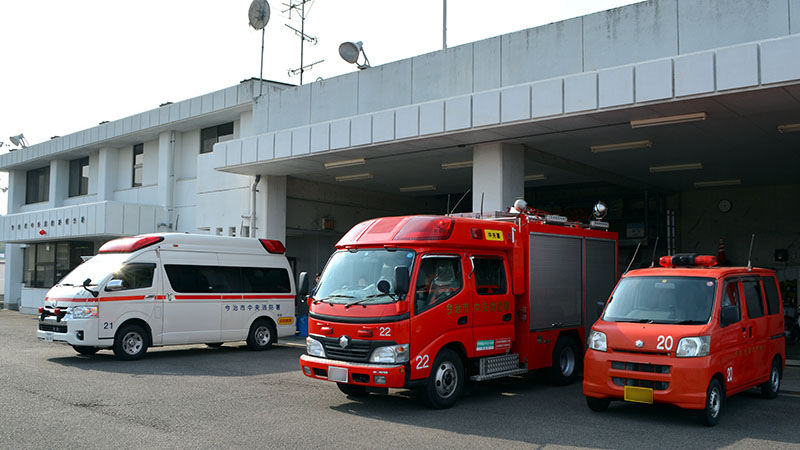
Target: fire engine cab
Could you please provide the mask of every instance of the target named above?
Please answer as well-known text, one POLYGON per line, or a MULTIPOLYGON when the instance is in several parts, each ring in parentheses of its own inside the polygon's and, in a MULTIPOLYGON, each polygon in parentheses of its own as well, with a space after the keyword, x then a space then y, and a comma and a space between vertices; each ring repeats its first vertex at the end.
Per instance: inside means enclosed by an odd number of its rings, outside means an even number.
MULTIPOLYGON (((596 301, 607 298, 616 281, 617 235, 608 231, 605 222, 593 222, 596 229, 553 215, 546 215, 519 202, 516 209, 483 215, 473 213, 445 216, 414 216, 378 218, 357 224, 339 242, 309 300, 309 331, 306 354, 300 357, 300 367, 307 377, 336 382, 341 391, 351 396, 388 392, 388 388, 421 388, 430 407, 447 408, 457 400, 467 379, 478 381, 525 373, 532 369, 549 368, 550 378, 557 384, 573 383, 580 371, 586 326, 596 319, 596 301)), ((301 274, 299 292, 304 296, 308 275, 301 274)))
POLYGON ((716 267, 716 257, 702 255, 680 254, 661 258, 659 267, 631 271, 623 275, 611 296, 600 319, 593 326, 588 339, 589 349, 586 354, 583 389, 589 408, 601 412, 615 399, 641 403, 662 402, 700 411, 701 421, 710 426, 717 424, 726 397, 759 385, 764 398, 777 397, 785 361, 784 322, 782 303, 774 270, 746 267, 716 267))

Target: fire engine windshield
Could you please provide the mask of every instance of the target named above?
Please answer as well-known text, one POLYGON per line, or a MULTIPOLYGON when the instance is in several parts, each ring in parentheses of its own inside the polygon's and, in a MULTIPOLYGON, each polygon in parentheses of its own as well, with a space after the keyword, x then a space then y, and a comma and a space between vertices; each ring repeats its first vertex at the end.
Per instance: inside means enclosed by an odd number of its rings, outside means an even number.
POLYGON ((629 277, 623 279, 615 290, 603 316, 603 320, 614 322, 626 322, 676 324, 708 324, 713 307, 717 283, 714 279, 694 277, 629 277))
POLYGON ((77 267, 56 284, 59 286, 82 286, 86 279, 90 280, 89 285, 99 285, 101 281, 121 268, 124 262, 130 255, 128 254, 103 254, 93 257, 77 267))
POLYGON ((390 251, 385 249, 360 249, 356 251, 339 251, 333 254, 326 267, 316 288, 313 296, 316 301, 338 304, 357 304, 361 305, 390 303, 396 300, 394 293, 394 275, 395 267, 405 267, 411 273, 415 252, 407 249, 399 249, 390 251), (376 286, 380 280, 386 280, 390 286, 389 294, 381 293, 376 286))

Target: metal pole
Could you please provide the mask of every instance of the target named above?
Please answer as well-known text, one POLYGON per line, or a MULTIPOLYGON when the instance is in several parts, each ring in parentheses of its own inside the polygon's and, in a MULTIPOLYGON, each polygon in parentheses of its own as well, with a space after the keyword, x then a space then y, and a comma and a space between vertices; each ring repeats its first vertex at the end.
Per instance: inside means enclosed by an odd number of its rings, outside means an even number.
POLYGON ((301 50, 300 54, 301 58, 300 63, 300 85, 303 85, 304 61, 304 47, 305 37, 304 28, 305 18, 305 14, 304 10, 306 1, 303 0, 301 6, 301 50))
POLYGON ((442 27, 443 33, 443 50, 447 48, 447 0, 443 0, 443 29, 442 27))
POLYGON ((264 44, 265 28, 262 28, 262 35, 261 58, 261 64, 260 68, 259 87, 260 85, 259 92, 259 97, 262 95, 263 91, 263 70, 264 48, 264 44))

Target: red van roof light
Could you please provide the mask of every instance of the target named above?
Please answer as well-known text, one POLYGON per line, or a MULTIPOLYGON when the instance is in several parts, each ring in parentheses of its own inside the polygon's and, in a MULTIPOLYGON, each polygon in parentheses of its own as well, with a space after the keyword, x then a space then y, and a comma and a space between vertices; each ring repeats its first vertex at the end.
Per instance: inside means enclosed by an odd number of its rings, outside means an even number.
POLYGON ((709 255, 685 254, 677 254, 673 256, 664 256, 659 259, 660 265, 664 267, 685 267, 690 266, 709 267, 717 265, 717 258, 713 256, 709 255))
POLYGON ((164 240, 164 236, 135 236, 133 237, 129 237, 116 239, 109 241, 102 245, 98 251, 98 253, 130 253, 160 242, 164 240))
POLYGON ((258 239, 266 251, 270 253, 277 254, 281 254, 285 253, 285 248, 282 242, 278 240, 262 239, 258 239))
POLYGON ((411 218, 394 238, 394 240, 445 240, 449 238, 453 230, 455 220, 452 218, 442 217, 418 216, 411 218))

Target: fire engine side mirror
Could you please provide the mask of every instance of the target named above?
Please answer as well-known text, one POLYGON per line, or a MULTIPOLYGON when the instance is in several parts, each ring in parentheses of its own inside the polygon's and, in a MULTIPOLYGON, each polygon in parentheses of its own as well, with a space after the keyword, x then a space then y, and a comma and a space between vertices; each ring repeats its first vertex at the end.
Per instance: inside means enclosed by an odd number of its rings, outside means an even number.
POLYGON ((408 269, 404 266, 396 266, 394 270, 394 279, 395 293, 398 295, 402 295, 408 293, 410 281, 409 276, 408 269))
POLYGON ((725 327, 738 321, 739 321, 739 312, 737 307, 732 305, 723 306, 721 310, 721 327, 725 327))
POLYGON ((304 297, 307 295, 309 286, 308 277, 308 272, 301 272, 299 276, 298 281, 297 293, 300 297, 304 297))
POLYGON ((602 315, 605 306, 605 302, 599 301, 596 303, 596 307, 597 315, 598 317, 602 315))

